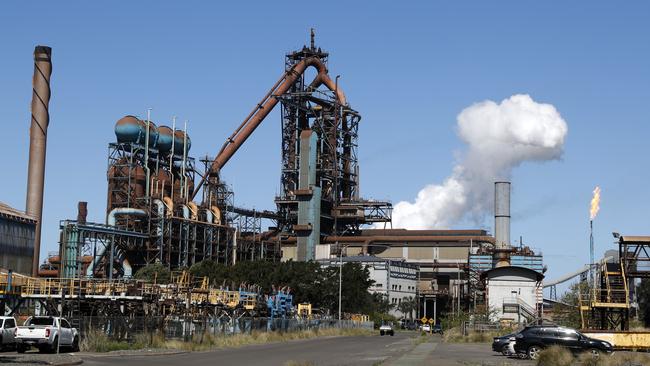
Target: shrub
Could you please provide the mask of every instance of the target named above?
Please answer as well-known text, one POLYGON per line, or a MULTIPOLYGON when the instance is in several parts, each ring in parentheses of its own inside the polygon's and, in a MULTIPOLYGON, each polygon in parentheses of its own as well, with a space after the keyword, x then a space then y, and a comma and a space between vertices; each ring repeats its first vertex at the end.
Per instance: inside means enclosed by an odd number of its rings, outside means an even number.
POLYGON ((567 349, 563 347, 559 346, 552 346, 545 349, 541 352, 539 357, 537 361, 537 366, 571 366, 574 360, 572 353, 567 349))

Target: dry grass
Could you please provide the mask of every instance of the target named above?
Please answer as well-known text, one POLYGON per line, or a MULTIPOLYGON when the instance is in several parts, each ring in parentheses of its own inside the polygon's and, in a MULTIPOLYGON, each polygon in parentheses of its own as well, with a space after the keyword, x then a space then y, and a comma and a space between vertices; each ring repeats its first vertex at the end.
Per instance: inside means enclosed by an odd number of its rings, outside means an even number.
POLYGON ((442 338, 444 342, 453 343, 485 343, 492 342, 493 338, 501 335, 509 333, 509 330, 504 332, 477 332, 471 331, 468 335, 464 336, 461 332, 459 328, 452 328, 445 331, 442 338))
POLYGON ((90 332, 82 341, 81 346, 83 351, 96 352, 107 352, 117 350, 124 350, 148 348, 169 349, 192 351, 204 351, 219 348, 233 348, 256 344, 262 344, 320 337, 335 336, 348 336, 371 335, 373 331, 362 329, 349 329, 327 328, 321 329, 281 333, 277 332, 253 332, 249 334, 222 335, 216 336, 208 333, 194 336, 191 341, 186 342, 178 340, 165 340, 160 334, 142 334, 136 335, 133 343, 111 341, 104 333, 96 331, 90 332))
POLYGON ((552 346, 542 351, 540 357, 537 361, 537 366, 641 366, 650 365, 650 355, 644 353, 630 352, 616 352, 612 355, 602 355, 595 359, 590 353, 582 353, 575 356, 567 349, 559 346, 552 346))
POLYGON ((313 362, 309 361, 298 361, 290 360, 285 363, 284 366, 313 366, 314 364, 313 362))
POLYGON ((537 366, 570 366, 573 364, 574 358, 571 352, 564 347, 556 346, 551 346, 541 352, 540 356, 537 361, 537 366))
POLYGON ((80 342, 80 350, 86 352, 105 352, 143 348, 138 345, 131 344, 127 342, 123 342, 112 340, 102 331, 94 330, 90 330, 80 342))
POLYGON ((602 355, 595 360, 590 354, 581 354, 576 359, 576 365, 583 366, 641 366, 650 365, 650 355, 645 353, 631 352, 616 352, 612 355, 602 355))

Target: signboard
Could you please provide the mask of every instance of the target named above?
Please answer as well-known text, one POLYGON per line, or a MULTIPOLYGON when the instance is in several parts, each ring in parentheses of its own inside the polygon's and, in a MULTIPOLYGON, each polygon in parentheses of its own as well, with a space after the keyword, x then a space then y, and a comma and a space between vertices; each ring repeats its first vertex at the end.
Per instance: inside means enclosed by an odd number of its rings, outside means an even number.
POLYGON ((421 322, 424 324, 427 323, 428 319, 426 317, 422 317, 424 318, 421 318, 421 322))
POLYGON ((431 324, 433 324, 434 323, 434 319, 432 318, 427 321, 431 324))

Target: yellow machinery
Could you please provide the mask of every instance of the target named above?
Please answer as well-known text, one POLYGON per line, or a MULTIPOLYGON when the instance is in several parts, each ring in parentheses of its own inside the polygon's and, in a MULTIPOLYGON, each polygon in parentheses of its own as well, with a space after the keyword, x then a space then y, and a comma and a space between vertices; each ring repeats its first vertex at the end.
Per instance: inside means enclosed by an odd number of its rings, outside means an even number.
POLYGON ((298 316, 302 318, 305 318, 310 319, 312 315, 312 305, 309 303, 299 303, 298 306, 298 316))
POLYGON ((244 292, 244 297, 239 290, 225 290, 210 286, 208 277, 194 278, 186 271, 173 274, 170 284, 160 284, 134 280, 69 279, 51 278, 38 278, 0 272, 0 295, 18 297, 25 299, 32 299, 51 300, 64 298, 69 299, 81 298, 91 300, 123 300, 167 304, 172 309, 190 309, 199 305, 208 305, 232 309, 239 308, 251 311, 257 309, 258 301, 256 294, 249 292, 244 292), (7 293, 8 288, 12 289, 7 293))

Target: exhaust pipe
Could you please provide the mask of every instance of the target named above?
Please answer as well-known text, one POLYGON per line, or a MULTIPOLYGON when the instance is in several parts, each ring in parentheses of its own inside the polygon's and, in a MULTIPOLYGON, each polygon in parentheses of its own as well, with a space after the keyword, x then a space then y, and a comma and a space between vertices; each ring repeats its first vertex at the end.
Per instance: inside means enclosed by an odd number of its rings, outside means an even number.
POLYGON ((52 69, 51 58, 51 48, 46 46, 36 46, 34 52, 33 96, 32 94, 31 113, 30 142, 27 189, 26 206, 26 213, 36 218, 37 222, 35 231, 32 267, 32 275, 36 277, 39 269, 43 198, 46 153, 47 130, 49 123, 49 102, 51 93, 50 84, 50 78, 52 69))

